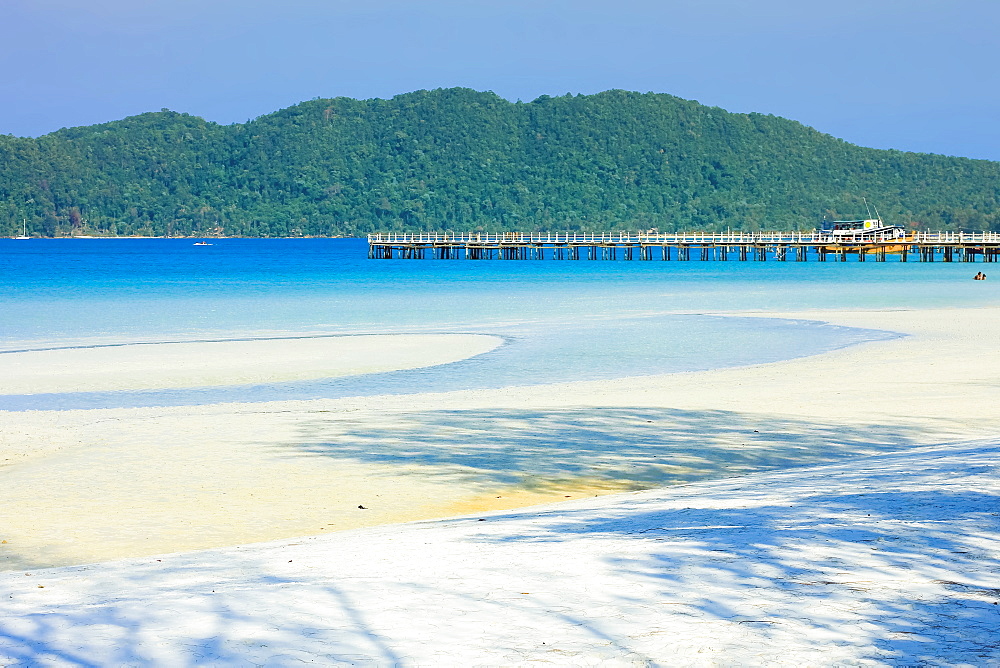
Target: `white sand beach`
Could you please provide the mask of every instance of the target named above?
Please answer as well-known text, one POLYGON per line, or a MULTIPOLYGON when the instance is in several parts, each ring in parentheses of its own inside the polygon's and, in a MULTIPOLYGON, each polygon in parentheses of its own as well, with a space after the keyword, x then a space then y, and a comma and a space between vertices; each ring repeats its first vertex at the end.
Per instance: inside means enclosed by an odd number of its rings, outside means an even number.
POLYGON ((996 444, 966 443, 863 458, 840 464, 746 476, 506 512, 374 528, 249 546, 0 575, 0 657, 43 665, 401 665, 597 665, 620 666, 691 665, 870 666, 923 665, 980 666, 996 664, 998 539, 995 501, 999 493, 996 444))
POLYGON ((996 602, 1000 531, 995 440, 1000 431, 1000 308, 763 314, 888 330, 907 336, 785 362, 696 373, 438 394, 190 407, 4 413, 0 428, 0 565, 6 597, 0 603, 0 656, 67 666, 82 656, 95 663, 290 663, 304 659, 365 665, 564 664, 657 665, 731 663, 800 665, 930 663, 981 665, 1000 660, 989 640, 1000 631, 996 602), (563 503, 513 512, 504 509, 556 501, 563 503))

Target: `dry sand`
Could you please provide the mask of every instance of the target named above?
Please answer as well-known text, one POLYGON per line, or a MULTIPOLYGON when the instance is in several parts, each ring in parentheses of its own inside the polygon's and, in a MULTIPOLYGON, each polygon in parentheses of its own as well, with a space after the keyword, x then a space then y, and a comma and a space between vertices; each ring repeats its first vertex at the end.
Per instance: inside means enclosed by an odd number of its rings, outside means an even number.
POLYGON ((482 666, 896 666, 994 666, 998 665, 1000 530, 996 511, 1000 488, 999 445, 994 441, 915 448, 842 462, 465 517, 370 528, 251 545, 62 568, 0 573, 0 665, 35 666, 482 666))
POLYGON ((189 407, 4 413, 0 430, 0 569, 34 568, 240 544, 476 510, 521 505, 831 461, 1000 432, 1000 415, 992 408, 1000 402, 1000 309, 985 308, 920 311, 775 314, 901 332, 906 338, 865 344, 813 357, 751 367, 620 380, 441 394, 189 407))

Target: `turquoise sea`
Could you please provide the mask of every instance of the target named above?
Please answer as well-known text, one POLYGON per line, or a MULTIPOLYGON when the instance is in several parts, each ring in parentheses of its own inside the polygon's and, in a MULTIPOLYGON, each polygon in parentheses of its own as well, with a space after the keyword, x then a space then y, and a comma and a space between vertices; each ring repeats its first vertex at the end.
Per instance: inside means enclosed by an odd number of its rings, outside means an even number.
POLYGON ((495 387, 709 369, 799 357, 896 334, 798 321, 727 316, 732 311, 783 311, 833 308, 894 309, 1000 304, 1000 267, 994 281, 971 281, 978 270, 990 273, 991 264, 870 262, 573 261, 369 260, 364 239, 217 239, 209 246, 195 246, 190 239, 0 239, 0 353, 51 348, 185 341, 381 333, 471 332, 501 335, 506 343, 492 352, 463 361, 432 368, 317 381, 183 390, 0 396, 0 410, 201 404, 223 401, 259 401, 495 387))

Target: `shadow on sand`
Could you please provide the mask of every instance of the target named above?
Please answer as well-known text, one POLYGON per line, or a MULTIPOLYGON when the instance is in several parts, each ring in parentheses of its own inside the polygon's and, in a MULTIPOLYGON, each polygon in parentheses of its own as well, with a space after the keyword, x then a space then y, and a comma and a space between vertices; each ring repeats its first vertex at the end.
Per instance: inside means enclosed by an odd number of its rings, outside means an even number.
POLYGON ((655 408, 587 408, 543 410, 467 410, 383 413, 373 420, 368 412, 362 420, 340 415, 303 422, 296 442, 278 445, 283 454, 309 454, 399 466, 417 475, 463 475, 487 485, 504 486, 543 487, 554 481, 586 480, 597 487, 603 482, 613 489, 639 489, 761 471, 805 466, 892 451, 925 443, 919 430, 902 426, 833 424, 725 411, 697 411, 655 408))
POLYGON ((375 541, 336 542, 333 549, 297 552, 292 543, 226 553, 224 560, 210 552, 67 570, 31 578, 5 576, 6 596, 0 602, 0 656, 25 665, 290 665, 305 661, 353 665, 398 665, 544 661, 567 664, 604 660, 633 666, 746 661, 791 665, 798 659, 814 665, 993 665, 998 659, 1000 502, 996 480, 1000 446, 928 448, 872 457, 861 462, 720 481, 622 497, 610 505, 591 501, 561 508, 492 515, 486 523, 467 518, 406 526, 375 541))
POLYGON ((702 619, 727 620, 752 626, 762 642, 777 646, 812 645, 816 652, 834 645, 859 647, 865 659, 913 665, 994 665, 1000 657, 996 640, 1000 635, 1000 488, 995 484, 1000 468, 1000 446, 977 444, 964 451, 932 455, 914 467, 905 452, 869 459, 865 467, 773 474, 759 494, 731 480, 731 488, 700 493, 679 489, 678 498, 662 497, 668 503, 627 499, 603 511, 567 509, 542 515, 531 533, 502 537, 502 542, 561 542, 582 536, 642 543, 640 547, 604 559, 622 582, 647 581, 657 590, 654 600, 679 604, 676 610, 702 619))

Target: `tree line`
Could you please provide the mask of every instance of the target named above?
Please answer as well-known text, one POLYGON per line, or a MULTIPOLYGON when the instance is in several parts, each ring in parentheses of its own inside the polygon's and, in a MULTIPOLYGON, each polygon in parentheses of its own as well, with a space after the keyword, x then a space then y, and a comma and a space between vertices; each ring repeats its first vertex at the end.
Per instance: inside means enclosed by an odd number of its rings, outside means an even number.
POLYGON ((358 236, 374 231, 540 231, 813 229, 822 218, 867 217, 862 197, 877 205, 884 219, 926 229, 1000 230, 1000 162, 859 147, 774 115, 738 114, 668 95, 614 90, 592 95, 543 96, 530 102, 510 102, 492 93, 456 88, 407 93, 387 100, 314 99, 242 124, 222 125, 166 109, 100 125, 64 129, 34 139, 0 135, 0 236, 20 234, 23 220, 32 235, 303 236, 358 236))

